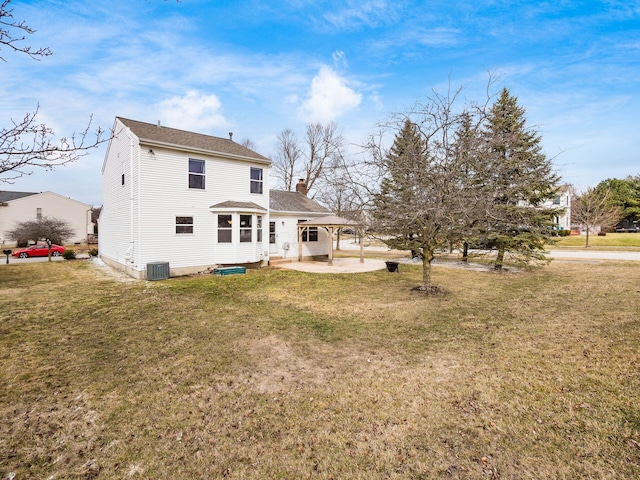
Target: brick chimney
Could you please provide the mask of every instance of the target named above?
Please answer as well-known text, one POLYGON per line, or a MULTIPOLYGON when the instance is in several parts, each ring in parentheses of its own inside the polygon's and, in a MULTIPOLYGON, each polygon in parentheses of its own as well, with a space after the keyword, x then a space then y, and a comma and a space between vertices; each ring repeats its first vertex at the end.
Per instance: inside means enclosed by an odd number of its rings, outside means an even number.
POLYGON ((307 196, 308 191, 307 189, 307 185, 304 179, 299 179, 298 183, 296 185, 296 192, 303 194, 305 196, 307 196))

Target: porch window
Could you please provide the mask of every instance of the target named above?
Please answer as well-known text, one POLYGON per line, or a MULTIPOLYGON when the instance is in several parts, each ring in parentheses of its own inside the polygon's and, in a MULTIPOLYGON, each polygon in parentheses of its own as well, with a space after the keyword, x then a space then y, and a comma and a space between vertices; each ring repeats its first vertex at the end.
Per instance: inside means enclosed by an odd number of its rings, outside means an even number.
POLYGON ((205 162, 202 160, 189 159, 189 188, 194 189, 205 189, 205 162))
POLYGON ((252 215, 240 215, 240 243, 248 242, 252 242, 252 215))
POLYGON ((218 243, 232 243, 232 215, 228 214, 218 214, 218 243))
POLYGON ((263 194, 263 169, 259 168, 250 168, 250 193, 255 194, 263 194))
POLYGON ((176 234, 193 234, 194 231, 193 226, 193 217, 177 216, 176 219, 176 231, 175 229, 176 234))
POLYGON ((262 217, 263 216, 259 215, 257 217, 257 242, 262 242, 262 217))

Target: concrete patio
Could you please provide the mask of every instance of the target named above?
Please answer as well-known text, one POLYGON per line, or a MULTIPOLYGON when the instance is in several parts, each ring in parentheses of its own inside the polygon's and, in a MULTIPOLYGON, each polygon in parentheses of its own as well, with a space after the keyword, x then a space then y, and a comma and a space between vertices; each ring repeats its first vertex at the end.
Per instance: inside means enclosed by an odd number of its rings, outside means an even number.
POLYGON ((365 259, 361 263, 359 258, 333 258, 333 265, 329 266, 327 261, 307 261, 299 262, 295 261, 288 263, 279 263, 276 268, 280 268, 312 273, 358 273, 367 272, 385 269, 386 267, 385 261, 380 259, 365 259))

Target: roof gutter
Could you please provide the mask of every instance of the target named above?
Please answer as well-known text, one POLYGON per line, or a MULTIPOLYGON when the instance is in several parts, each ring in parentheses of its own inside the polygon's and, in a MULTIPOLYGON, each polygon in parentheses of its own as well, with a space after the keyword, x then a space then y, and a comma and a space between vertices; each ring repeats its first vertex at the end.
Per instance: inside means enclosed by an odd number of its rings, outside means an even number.
POLYGON ((151 146, 160 147, 187 152, 220 156, 229 159, 262 164, 265 165, 271 165, 271 160, 264 158, 249 157, 227 153, 192 147, 153 140, 141 138, 139 140, 140 144, 151 146))

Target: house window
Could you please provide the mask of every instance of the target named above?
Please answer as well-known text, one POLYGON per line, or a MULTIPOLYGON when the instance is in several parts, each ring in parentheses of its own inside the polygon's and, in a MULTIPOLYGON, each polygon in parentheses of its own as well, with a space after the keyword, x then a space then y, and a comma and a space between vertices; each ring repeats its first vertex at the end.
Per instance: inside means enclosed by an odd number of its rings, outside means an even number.
POLYGON ((189 188, 196 189, 205 189, 205 163, 203 160, 199 160, 189 159, 189 188))
POLYGON ((37 208, 37 219, 41 219, 42 217, 42 208, 37 208))
POLYGON ((177 216, 176 219, 176 234, 193 234, 194 230, 193 229, 193 217, 189 217, 177 216))
MULTIPOLYGON (((302 232, 302 241, 305 242, 317 242, 318 240, 318 227, 306 227, 302 232)), ((298 220, 298 224, 299 223, 305 222, 305 220, 298 220)))
POLYGON ((263 169, 259 168, 251 168, 250 175, 250 193, 255 194, 263 194, 263 169))
POLYGON ((259 215, 257 217, 257 242, 262 242, 262 217, 263 216, 259 215))
POLYGON ((308 227, 303 231, 302 236, 302 241, 305 242, 317 242, 318 240, 318 227, 308 227))
POLYGON ((269 222, 269 243, 271 244, 275 244, 276 242, 276 222, 269 222))
POLYGON ((228 214, 218 214, 218 243, 232 243, 232 215, 228 214))
POLYGON ((125 184, 125 163, 123 162, 121 162, 121 185, 124 186, 125 184))
POLYGON ((252 215, 240 215, 240 242, 252 242, 252 215))

